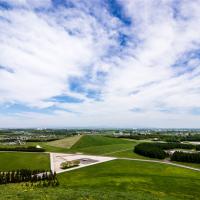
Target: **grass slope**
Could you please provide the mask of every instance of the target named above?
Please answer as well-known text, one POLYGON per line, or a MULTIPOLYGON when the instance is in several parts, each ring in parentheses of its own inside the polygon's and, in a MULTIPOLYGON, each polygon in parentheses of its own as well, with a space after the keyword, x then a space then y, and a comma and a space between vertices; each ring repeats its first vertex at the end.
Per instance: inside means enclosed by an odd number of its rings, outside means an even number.
POLYGON ((113 153, 113 152, 125 150, 129 149, 133 149, 134 142, 121 139, 106 137, 107 136, 93 135, 85 135, 76 143, 74 144, 70 150, 72 152, 80 152, 90 154, 100 155, 113 153))
POLYGON ((20 200, 24 199, 36 199, 38 200, 43 199, 56 200, 60 199, 67 200, 107 200, 107 199, 124 200, 199 200, 200 192, 199 188, 200 186, 200 173, 191 170, 155 163, 143 163, 135 161, 117 160, 108 162, 80 169, 65 173, 59 175, 60 186, 56 188, 25 188, 19 184, 6 185, 0 185, 0 196, 4 199, 20 200))
POLYGON ((2 171, 6 171, 11 170, 24 168, 33 169, 50 169, 50 165, 49 154, 45 153, 34 153, 16 152, 0 152, 0 170, 2 171))
POLYGON ((49 142, 47 144, 51 146, 64 148, 68 148, 68 149, 72 147, 76 142, 78 142, 82 136, 80 135, 75 135, 77 136, 73 136, 62 139, 49 142))
POLYGON ((104 136, 96 135, 84 135, 75 145, 74 144, 70 150, 72 152, 80 152, 88 154, 100 155, 104 155, 116 157, 134 158, 147 159, 152 159, 136 154, 133 150, 135 145, 136 145, 141 141, 135 140, 130 140, 118 138, 112 138, 104 136))
POLYGON ((129 141, 123 140, 121 139, 108 137, 104 136, 96 135, 86 135, 84 136, 76 143, 72 146, 72 149, 76 149, 85 148, 93 146, 112 145, 115 144, 128 144, 131 142, 129 141))

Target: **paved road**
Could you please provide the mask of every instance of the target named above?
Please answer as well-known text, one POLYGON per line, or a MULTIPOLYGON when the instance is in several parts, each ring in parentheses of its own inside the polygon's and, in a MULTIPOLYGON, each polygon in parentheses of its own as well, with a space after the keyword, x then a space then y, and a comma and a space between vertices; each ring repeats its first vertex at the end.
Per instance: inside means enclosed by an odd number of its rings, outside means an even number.
POLYGON ((173 163, 169 161, 165 161, 151 160, 140 159, 128 158, 119 158, 117 159, 125 160, 129 160, 138 161, 147 162, 158 163, 171 165, 179 167, 193 170, 198 171, 200 171, 200 169, 192 167, 179 164, 173 163))

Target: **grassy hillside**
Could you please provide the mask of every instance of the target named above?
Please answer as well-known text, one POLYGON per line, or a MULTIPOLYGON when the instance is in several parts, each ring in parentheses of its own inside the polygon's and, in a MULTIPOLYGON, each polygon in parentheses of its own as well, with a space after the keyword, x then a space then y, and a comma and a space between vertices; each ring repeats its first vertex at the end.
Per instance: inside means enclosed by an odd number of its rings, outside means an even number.
POLYGON ((51 146, 65 148, 69 149, 70 148, 77 142, 79 141, 79 139, 83 136, 79 135, 75 135, 77 136, 73 136, 62 139, 49 142, 47 144, 51 146))
POLYGON ((119 160, 116 160, 80 169, 65 173, 59 175, 60 186, 56 188, 26 188, 18 184, 6 185, 0 185, 0 195, 2 199, 22 200, 23 199, 33 199, 38 200, 43 199, 56 200, 60 199, 67 200, 106 200, 110 199, 121 200, 192 200, 199 200, 200 192, 199 188, 200 186, 200 173, 194 171, 156 163, 143 163, 135 161, 119 160))
POLYGON ((89 154, 104 155, 108 155, 114 153, 112 152, 124 151, 128 149, 133 149, 135 142, 122 139, 112 138, 104 136, 94 135, 85 135, 76 143, 74 144, 70 150, 72 152, 80 152, 89 154))
POLYGON ((49 169, 50 167, 49 154, 45 153, 34 153, 16 152, 0 152, 0 171, 7 171, 11 170, 24 168, 33 169, 49 169))
POLYGON ((116 138, 112 138, 104 136, 96 135, 86 135, 84 136, 76 143, 72 146, 72 149, 76 149, 85 148, 93 146, 112 145, 115 144, 128 144, 131 142, 129 141, 116 138))
MULTIPOLYGON (((69 151, 73 153, 74 152, 79 152, 87 154, 100 155, 110 156, 122 158, 136 158, 141 159, 152 160, 152 158, 147 157, 137 154, 132 150, 134 150, 134 146, 141 142, 152 142, 148 140, 129 140, 118 138, 112 138, 104 136, 98 135, 84 135, 79 141, 75 143, 69 151)), ((186 163, 178 163, 180 164, 189 166, 197 168, 200 168, 200 164, 186 163)))

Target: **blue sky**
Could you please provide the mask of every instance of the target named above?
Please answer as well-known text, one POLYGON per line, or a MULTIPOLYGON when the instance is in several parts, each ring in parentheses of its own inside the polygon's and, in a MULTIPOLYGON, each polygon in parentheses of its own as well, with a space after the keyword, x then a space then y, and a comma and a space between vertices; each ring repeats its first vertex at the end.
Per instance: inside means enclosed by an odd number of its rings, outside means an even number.
POLYGON ((0 0, 0 127, 113 127, 187 127, 200 128, 200 10, 200 0, 156 0, 152 1, 146 0, 50 0, 0 0))

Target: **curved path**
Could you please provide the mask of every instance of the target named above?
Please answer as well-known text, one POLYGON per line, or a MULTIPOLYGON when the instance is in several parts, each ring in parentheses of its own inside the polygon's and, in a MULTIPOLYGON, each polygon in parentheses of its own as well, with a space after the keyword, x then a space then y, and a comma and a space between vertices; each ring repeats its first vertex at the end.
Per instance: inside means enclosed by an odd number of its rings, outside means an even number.
POLYGON ((165 161, 151 160, 140 159, 128 158, 118 158, 116 159, 129 160, 138 161, 147 162, 158 163, 171 165, 179 167, 193 170, 198 171, 200 171, 200 169, 184 165, 173 163, 169 161, 165 161))
MULTIPOLYGON (((138 161, 148 162, 159 163, 171 165, 184 168, 193 170, 198 171, 200 171, 200 169, 184 165, 171 162, 170 160, 161 161, 157 160, 149 160, 145 159, 129 158, 117 157, 117 159, 129 160, 138 161)), ((131 148, 122 150, 119 151, 111 152, 103 154, 102 155, 102 156, 107 155, 113 156, 111 154, 117 153, 129 150, 133 150, 131 149, 133 148, 129 149, 131 148)))

